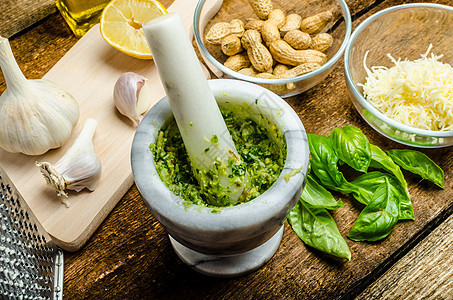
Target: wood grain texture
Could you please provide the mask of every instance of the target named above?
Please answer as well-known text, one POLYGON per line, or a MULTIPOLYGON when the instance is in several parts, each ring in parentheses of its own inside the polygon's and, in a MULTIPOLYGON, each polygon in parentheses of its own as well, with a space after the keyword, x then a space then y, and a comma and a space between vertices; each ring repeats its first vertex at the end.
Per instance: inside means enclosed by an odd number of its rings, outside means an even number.
MULTIPOLYGON (((376 243, 358 243, 347 240, 353 257, 351 262, 345 262, 328 256, 304 245, 286 224, 282 243, 277 253, 267 265, 253 274, 233 279, 223 279, 209 278, 193 272, 177 258, 169 244, 165 231, 155 219, 146 215, 146 207, 139 201, 135 203, 135 197, 123 199, 115 211, 119 214, 109 219, 111 223, 100 228, 105 231, 97 233, 93 237, 94 243, 109 232, 108 227, 119 228, 115 233, 122 236, 116 240, 116 235, 109 236, 105 244, 113 243, 123 255, 118 255, 112 250, 109 255, 94 248, 90 248, 84 253, 75 253, 77 262, 87 260, 89 255, 98 256, 100 261, 109 263, 103 267, 86 267, 90 264, 81 263, 71 269, 65 276, 71 295, 83 294, 82 298, 97 298, 103 296, 104 291, 93 286, 95 282, 110 291, 109 296, 117 298, 177 299, 181 297, 203 299, 331 299, 346 293, 351 285, 379 269, 380 265, 394 254, 423 228, 426 223, 436 217, 451 201, 451 166, 453 158, 450 149, 425 151, 446 171, 448 188, 443 191, 409 174, 405 174, 408 178, 416 212, 416 221, 401 222, 387 240, 376 243), (143 226, 140 232, 122 226, 122 218, 128 218, 128 211, 135 207, 134 226, 143 226), (80 277, 91 277, 80 286, 80 277), (129 236, 129 240, 123 243, 121 240, 123 235, 129 236), (120 283, 125 281, 129 282, 115 287, 114 282, 120 283), (129 271, 136 275, 133 279, 129 279, 129 271), (140 266, 144 267, 136 273, 140 266), (147 241, 144 246, 141 241, 147 241), (81 270, 82 265, 87 269, 81 270)), ((298 113, 307 129, 311 133, 328 134, 333 127, 353 124, 362 129, 371 141, 384 149, 401 148, 401 146, 382 137, 366 125, 355 111, 346 94, 343 72, 341 62, 328 78, 317 87, 301 95, 287 100, 298 113)), ((346 206, 333 213, 342 234, 346 236, 361 208, 352 198, 336 194, 344 200, 346 206)), ((367 12, 355 22, 360 22, 372 12, 367 12)), ((387 3, 373 10, 373 12, 393 4, 387 3)), ((132 195, 137 192, 134 186, 127 195, 132 195)), ((72 256, 67 258, 72 261, 72 256)))
MULTIPOLYGON (((446 177, 446 190, 441 190, 416 176, 405 173, 414 205, 416 220, 400 222, 388 238, 378 243, 362 243, 346 240, 352 252, 352 262, 347 262, 333 258, 305 246, 286 223, 282 243, 276 254, 268 264, 256 272, 239 278, 229 279, 210 278, 196 273, 180 261, 172 249, 165 230, 149 212, 135 186, 129 189, 98 229, 80 250, 72 253, 65 252, 64 294, 67 299, 274 299, 333 299, 341 295, 352 298, 350 290, 357 283, 362 290, 367 287, 360 282, 371 275, 379 272, 385 264, 393 264, 398 255, 413 239, 417 240, 430 223, 438 219, 453 204, 453 155, 451 149, 422 150, 444 169, 446 177)), ((327 134, 336 126, 355 125, 362 129, 371 142, 384 149, 405 148, 375 133, 359 116, 347 96, 341 60, 333 72, 322 82, 312 90, 287 100, 299 115, 307 131, 312 133, 327 134)), ((28 78, 39 78, 45 75, 51 68, 77 40, 68 29, 64 30, 64 22, 58 13, 12 40, 13 51, 21 53, 18 63, 28 78)), ((388 1, 348 1, 354 19, 353 28, 371 14, 384 8, 403 3, 403 1, 392 0, 388 1)), ((345 206, 333 214, 343 236, 347 235, 361 208, 352 198, 339 194, 334 195, 343 199, 345 206)), ((4 91, 4 81, 0 78, 0 91, 4 91)), ((431 1, 449 5, 451 1, 431 1)))
POLYGON ((365 299, 424 299, 428 298, 435 299, 453 299, 453 215, 452 215, 438 227, 389 270, 360 294, 357 298, 358 300, 365 299))
POLYGON ((0 3, 0 22, 1 26, 0 29, 0 36, 8 38, 26 28, 56 11, 55 0, 2 0, 0 3))

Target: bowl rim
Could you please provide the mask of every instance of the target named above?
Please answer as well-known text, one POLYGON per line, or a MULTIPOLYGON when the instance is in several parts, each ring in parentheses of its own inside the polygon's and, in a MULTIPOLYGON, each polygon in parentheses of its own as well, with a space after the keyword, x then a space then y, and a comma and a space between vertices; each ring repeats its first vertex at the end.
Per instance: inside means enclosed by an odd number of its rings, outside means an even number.
MULTIPOLYGON (((252 83, 231 79, 214 79, 208 81, 211 89, 226 97, 234 84, 236 91, 245 91, 245 95, 257 94, 256 92, 266 93, 266 97, 271 97, 271 101, 277 101, 277 107, 284 109, 285 118, 280 118, 285 131, 285 140, 288 132, 290 137, 301 142, 301 144, 294 143, 290 146, 287 141, 287 155, 285 164, 281 174, 271 187, 260 196, 237 206, 230 206, 224 207, 218 212, 212 212, 210 207, 199 206, 185 207, 182 199, 171 192, 162 181, 155 169, 153 156, 149 148, 153 131, 159 130, 158 125, 159 119, 164 120, 171 116, 171 108, 168 102, 168 98, 164 97, 151 108, 140 123, 134 136, 132 144, 131 157, 132 172, 137 186, 146 204, 156 218, 166 227, 169 222, 175 226, 200 232, 213 232, 237 230, 252 226, 260 226, 264 229, 274 221, 280 221, 275 218, 275 212, 287 209, 293 199, 289 198, 283 201, 279 198, 291 197, 293 192, 303 188, 308 167, 309 157, 308 141, 305 129, 299 117, 286 101, 274 93, 262 87, 252 83), (295 170, 299 170, 286 181, 285 176, 290 174, 295 170), (231 222, 239 216, 243 217, 241 222, 231 222), (302 155, 295 153, 296 148, 302 151, 302 155), (140 165, 153 164, 145 169, 140 165), (167 197, 171 197, 170 201, 160 201, 167 197), (151 179, 156 180, 153 185, 149 183, 151 179), (224 89, 229 86, 229 90, 224 89)), ((231 92, 231 95, 236 96, 238 92, 231 92)))
POLYGON ((435 137, 444 138, 453 136, 453 130, 447 131, 436 131, 417 128, 406 125, 396 121, 388 117, 382 113, 363 97, 362 93, 358 90, 357 86, 354 82, 349 68, 350 54, 351 49, 356 39, 369 24, 381 17, 390 13, 406 9, 415 8, 433 8, 447 10, 453 12, 453 7, 445 5, 432 3, 414 3, 410 4, 404 4, 391 7, 382 10, 372 15, 359 24, 350 37, 349 42, 345 50, 344 61, 344 70, 347 84, 355 99, 367 110, 373 115, 393 127, 397 129, 408 133, 430 137, 435 137))
POLYGON ((341 8, 346 24, 346 30, 343 42, 338 50, 333 57, 329 59, 326 63, 319 68, 306 74, 300 75, 296 77, 277 79, 266 79, 249 76, 233 71, 217 61, 209 52, 206 48, 199 34, 199 22, 201 11, 207 0, 199 0, 196 6, 193 19, 193 24, 194 34, 197 44, 201 50, 202 53, 215 67, 233 78, 259 84, 283 84, 305 80, 319 75, 333 67, 343 54, 349 41, 352 30, 352 24, 351 15, 348 6, 344 0, 337 0, 341 8))

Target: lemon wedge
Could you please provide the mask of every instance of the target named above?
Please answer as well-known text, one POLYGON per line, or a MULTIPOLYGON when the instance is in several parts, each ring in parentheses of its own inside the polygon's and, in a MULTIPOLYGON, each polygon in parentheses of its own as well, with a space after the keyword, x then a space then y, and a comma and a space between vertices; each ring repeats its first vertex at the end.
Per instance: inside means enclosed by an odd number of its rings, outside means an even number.
POLYGON ((168 13, 166 9, 162 4, 155 0, 112 0, 104 9, 101 16, 100 25, 100 32, 105 41, 113 47, 130 56, 142 59, 153 59, 142 29, 142 25, 148 21, 164 14, 168 13))

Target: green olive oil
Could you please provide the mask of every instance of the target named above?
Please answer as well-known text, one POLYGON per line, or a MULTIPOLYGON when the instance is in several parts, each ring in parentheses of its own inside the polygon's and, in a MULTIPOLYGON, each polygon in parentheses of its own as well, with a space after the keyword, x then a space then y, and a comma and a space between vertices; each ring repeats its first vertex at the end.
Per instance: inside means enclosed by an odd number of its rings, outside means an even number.
POLYGON ((101 14, 104 8, 109 2, 109 0, 56 0, 56 5, 61 14, 73 32, 77 37, 81 37, 92 27, 99 22, 101 14))

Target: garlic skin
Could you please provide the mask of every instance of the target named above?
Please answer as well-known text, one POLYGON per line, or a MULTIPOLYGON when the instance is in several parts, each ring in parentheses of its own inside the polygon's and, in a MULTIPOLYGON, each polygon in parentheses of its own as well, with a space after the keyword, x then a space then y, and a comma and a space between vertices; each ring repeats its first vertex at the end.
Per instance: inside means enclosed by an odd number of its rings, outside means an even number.
POLYGON ((115 105, 120 113, 133 121, 135 127, 138 125, 143 117, 142 115, 147 112, 151 105, 151 96, 147 82, 148 80, 142 76, 132 72, 126 72, 121 75, 115 84, 114 88, 113 97, 115 105))
POLYGON ((21 71, 14 58, 8 39, 0 37, 0 65, 6 82, 7 88, 0 97, 0 147, 9 152, 16 153, 20 152, 29 155, 37 155, 45 153, 50 149, 57 148, 64 144, 69 138, 73 129, 79 118, 79 106, 77 102, 71 95, 60 88, 54 83, 43 79, 27 80, 21 71))
MULTIPOLYGON (((78 192, 85 188, 91 191, 94 191, 100 180, 102 168, 100 160, 94 151, 92 140, 98 123, 95 119, 88 118, 85 122, 83 127, 79 135, 75 140, 73 144, 58 162, 53 165, 47 162, 38 162, 36 163, 44 177, 49 185, 53 186, 58 196, 68 196, 65 190, 74 190, 78 192)), ((69 204, 63 200, 62 201, 67 205, 69 204)))

